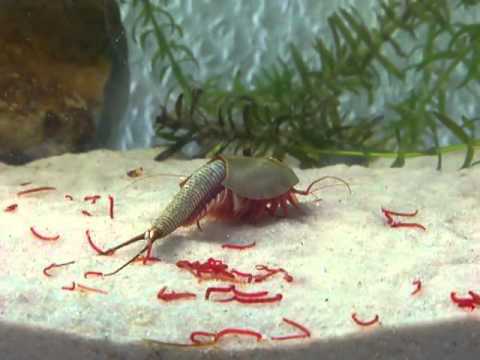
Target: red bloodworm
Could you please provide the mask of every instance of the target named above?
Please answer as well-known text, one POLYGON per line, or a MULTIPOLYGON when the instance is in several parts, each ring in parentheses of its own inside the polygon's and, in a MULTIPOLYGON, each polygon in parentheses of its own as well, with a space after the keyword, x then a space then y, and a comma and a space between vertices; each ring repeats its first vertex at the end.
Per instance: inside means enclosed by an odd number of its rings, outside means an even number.
POLYGON ((73 281, 71 286, 63 286, 62 289, 65 290, 69 291, 73 291, 77 288, 83 291, 95 292, 103 294, 107 294, 107 292, 103 290, 89 287, 86 286, 81 284, 77 284, 74 282, 73 281))
POLYGON ((108 294, 107 292, 103 290, 90 287, 88 287, 84 285, 78 283, 75 285, 79 288, 78 289, 82 291, 93 292, 104 294, 108 294))
POLYGON ((101 196, 99 195, 89 195, 84 197, 84 201, 89 201, 92 203, 90 204, 95 204, 97 200, 101 198, 101 196))
POLYGON ((361 320, 357 318, 357 314, 356 313, 352 313, 351 317, 355 323, 361 326, 370 326, 378 322, 379 321, 379 317, 377 313, 374 318, 372 320, 366 321, 361 320))
POLYGON ((259 333, 255 331, 247 329, 233 328, 227 328, 222 330, 216 334, 214 339, 216 343, 221 337, 223 337, 227 335, 241 335, 252 336, 256 338, 258 343, 262 338, 262 335, 259 333))
POLYGON ((190 339, 193 344, 198 345, 212 344, 216 342, 215 338, 216 334, 216 333, 207 332, 201 331, 195 331, 190 334, 190 339), (212 341, 208 342, 204 342, 197 340, 197 337, 212 337, 213 339, 212 341))
POLYGON ((284 280, 288 282, 293 282, 293 277, 288 272, 281 268, 275 269, 271 269, 264 265, 257 265, 255 269, 265 271, 268 273, 255 275, 244 273, 233 269, 228 271, 228 265, 219 260, 209 258, 206 262, 202 263, 198 261, 192 262, 185 260, 181 260, 176 263, 177 267, 188 270, 196 277, 200 280, 215 279, 227 281, 237 281, 235 275, 246 277, 248 282, 252 282, 253 279, 256 282, 260 282, 275 274, 280 272, 284 274, 284 280))
POLYGON ((261 291, 253 292, 249 293, 238 290, 233 285, 233 292, 236 296, 243 297, 248 297, 246 298, 253 297, 262 297, 268 295, 268 291, 261 291))
POLYGON ((227 302, 236 301, 240 303, 247 304, 255 304, 272 303, 281 301, 283 297, 282 294, 278 294, 273 297, 243 297, 236 295, 232 297, 227 299, 217 300, 217 302, 227 302))
POLYGON ((421 224, 413 223, 396 223, 391 225, 393 226, 391 227, 417 227, 425 231, 427 230, 427 228, 421 224))
POLYGON ((225 271, 219 270, 221 271, 213 271, 213 278, 216 279, 226 281, 230 281, 235 282, 236 280, 234 275, 229 272, 231 271, 225 271))
POLYGON ((426 231, 426 229, 423 225, 416 223, 407 223, 395 222, 389 225, 393 228, 398 227, 417 227, 425 231, 426 231))
POLYGON ((86 210, 82 210, 81 213, 86 216, 92 216, 92 214, 86 210))
POLYGON ((176 266, 181 269, 185 269, 193 273, 192 270, 192 263, 186 260, 180 260, 176 262, 176 266))
POLYGON ((17 191, 17 196, 20 196, 28 194, 33 193, 44 191, 52 190, 56 190, 56 188, 55 187, 43 186, 45 187, 41 187, 29 189, 18 192, 17 191))
POLYGON ((151 257, 152 249, 152 245, 154 245, 150 242, 149 242, 146 254, 143 258, 142 264, 143 263, 145 265, 150 257, 151 257))
POLYGON ((72 200, 73 202, 74 199, 72 198, 74 197, 69 194, 67 194, 63 197, 65 197, 65 199, 72 200))
POLYGON ((205 299, 208 300, 210 296, 211 293, 215 292, 228 293, 234 291, 235 287, 234 285, 229 285, 231 286, 223 287, 208 287, 206 290, 205 295, 205 299))
POLYGON ((138 258, 134 261, 138 262, 142 262, 143 265, 147 265, 148 262, 158 262, 162 260, 156 257, 150 256, 149 257, 145 256, 138 256, 138 258))
POLYGON ((177 267, 189 270, 193 269, 194 267, 198 267, 200 266, 200 262, 199 261, 191 262, 187 260, 178 260, 176 264, 177 267))
POLYGON ((176 263, 177 267, 190 271, 197 279, 201 280, 212 279, 216 279, 228 281, 235 281, 235 276, 231 272, 227 271, 228 265, 224 264, 221 260, 217 260, 210 257, 206 262, 202 263, 198 261, 192 262, 185 260, 181 260, 176 263))
POLYGON ((108 194, 109 206, 109 215, 111 219, 114 219, 114 200, 113 196, 109 195, 108 194))
POLYGON ((230 272, 235 275, 237 275, 241 277, 246 277, 247 279, 247 283, 251 283, 253 280, 253 275, 250 273, 241 272, 235 269, 232 269, 230 272))
POLYGON ((160 300, 166 301, 170 301, 184 299, 191 299, 196 298, 196 294, 189 292, 178 292, 172 291, 168 293, 166 293, 166 291, 167 287, 165 285, 157 294, 157 298, 160 300))
POLYGON ((76 287, 76 283, 74 282, 73 281, 71 286, 64 286, 60 289, 70 291, 74 291, 76 287))
POLYGON ((108 253, 102 250, 94 244, 91 238, 90 231, 88 230, 86 230, 86 234, 87 240, 89 244, 94 250, 97 254, 102 255, 106 255, 108 256, 113 254, 113 252, 108 253))
POLYGON ((286 318, 281 319, 288 324, 296 328, 302 332, 302 334, 298 334, 285 336, 281 336, 271 337, 272 340, 286 340, 304 338, 311 337, 311 332, 304 326, 298 323, 293 321, 286 318))
POLYGON ((230 249, 242 250, 254 247, 256 244, 256 242, 253 242, 249 244, 235 244, 231 243, 223 244, 221 248, 230 249))
POLYGON ((414 295, 421 291, 422 286, 422 282, 420 280, 416 280, 411 283, 416 286, 415 290, 410 294, 413 295, 414 295))
POLYGON ((229 282, 234 282, 238 281, 236 280, 234 275, 229 273, 230 272, 224 272, 220 273, 213 273, 210 275, 206 274, 208 275, 204 276, 200 275, 199 280, 217 280, 229 282))
POLYGON ((92 271, 88 271, 84 273, 84 278, 97 277, 103 277, 103 273, 101 272, 92 271))
POLYGON ((386 214, 387 217, 387 214, 390 215, 405 217, 413 217, 417 215, 418 211, 419 210, 415 210, 414 212, 407 213, 401 212, 397 212, 386 209, 382 207, 382 211, 386 214))
POLYGON ((284 274, 284 280, 288 282, 292 282, 293 278, 287 271, 282 268, 270 268, 265 265, 256 265, 256 269, 262 271, 267 271, 267 274, 261 275, 256 275, 254 281, 257 282, 261 282, 274 275, 279 272, 284 274))
POLYGON ((145 256, 140 256, 139 258, 143 259, 142 260, 143 265, 146 265, 148 261, 159 261, 159 259, 155 257, 151 256, 153 244, 152 242, 149 242, 147 249, 147 252, 145 256))
POLYGON ((475 302, 473 298, 459 298, 456 294, 455 292, 451 292, 450 295, 451 300, 459 307, 461 308, 465 308, 467 307, 471 309, 472 310, 474 310, 476 306, 475 307, 475 302))
POLYGON ((42 240, 49 241, 55 241, 59 239, 61 235, 49 236, 44 235, 40 234, 33 226, 29 228, 31 229, 30 230, 34 236, 42 240))
POLYGON ((389 212, 383 208, 381 209, 384 215, 387 219, 387 223, 391 225, 392 223, 393 225, 394 221, 389 212))
POLYGON ((228 293, 233 292, 234 296, 226 299, 214 300, 217 302, 227 302, 236 301, 240 303, 271 303, 279 301, 284 297, 280 294, 275 295, 277 296, 267 298, 264 296, 268 295, 268 291, 261 291, 249 293, 241 291, 236 289, 235 285, 231 285, 227 287, 208 287, 205 293, 205 298, 207 301, 210 297, 211 293, 215 292, 228 293))
POLYGON ((48 271, 54 268, 70 265, 75 263, 75 261, 72 261, 68 262, 60 264, 53 263, 43 269, 43 274, 48 277, 50 277, 52 276, 48 271))
POLYGON ((214 279, 233 282, 251 283, 252 281, 261 282, 274 275, 280 272, 284 275, 284 280, 288 282, 293 282, 293 277, 288 272, 281 268, 275 269, 271 269, 264 265, 257 265, 256 269, 266 271, 266 274, 259 274, 253 275, 249 273, 245 273, 234 269, 230 270, 228 269, 228 265, 223 263, 221 260, 211 258, 202 264, 198 261, 191 262, 186 260, 181 260, 177 262, 177 267, 184 269, 192 273, 198 280, 207 280, 214 279), (242 281, 237 277, 245 277, 247 281, 242 281))
POLYGON ((394 221, 391 215, 397 216, 408 217, 412 217, 417 215, 418 211, 417 209, 415 212, 409 213, 404 213, 391 211, 386 209, 382 207, 381 209, 387 219, 387 223, 393 228, 398 227, 417 227, 425 231, 426 229, 423 225, 416 223, 406 223, 398 222, 394 221))
POLYGON ((263 275, 255 275, 254 278, 254 282, 262 282, 266 280, 268 278, 276 274, 278 272, 272 271, 269 272, 263 275))
POLYGON ((15 204, 12 204, 8 206, 4 209, 4 212, 13 212, 18 208, 18 204, 14 203, 15 204))
POLYGON ((468 294, 470 295, 472 299, 475 303, 475 304, 480 305, 480 294, 476 293, 473 291, 469 291, 468 294))

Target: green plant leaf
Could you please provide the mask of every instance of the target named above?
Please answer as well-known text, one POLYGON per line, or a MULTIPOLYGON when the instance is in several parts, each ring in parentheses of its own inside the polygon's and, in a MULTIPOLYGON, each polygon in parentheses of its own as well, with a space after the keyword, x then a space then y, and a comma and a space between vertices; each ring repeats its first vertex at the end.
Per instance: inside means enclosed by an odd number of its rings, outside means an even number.
POLYGON ((298 72, 302 80, 303 84, 308 91, 311 91, 312 87, 310 80, 309 72, 309 68, 307 64, 303 61, 302 57, 299 51, 295 46, 296 45, 291 44, 289 48, 290 48, 290 52, 295 65, 298 72))
POLYGON ((179 51, 182 52, 186 54, 186 58, 184 59, 187 59, 192 62, 192 63, 198 67, 200 67, 200 66, 193 53, 189 48, 184 45, 180 44, 172 44, 170 45, 175 51, 179 51))
POLYGON ((350 13, 344 9, 339 10, 340 13, 351 28, 356 32, 357 38, 363 40, 366 45, 370 47, 373 46, 373 41, 369 29, 365 25, 362 20, 359 16, 355 17, 351 12, 356 10, 353 6, 350 13))
POLYGON ((464 163, 461 168, 466 168, 470 166, 472 162, 474 155, 474 149, 473 142, 465 131, 452 119, 448 115, 437 112, 434 112, 434 114, 441 123, 446 127, 461 141, 467 146, 467 150, 465 159, 464 163))
POLYGON ((230 142, 228 141, 224 142, 221 142, 213 146, 208 152, 206 156, 208 158, 212 158, 222 153, 228 146, 230 142))
POLYGON ((388 72, 392 74, 396 77, 401 80, 403 80, 405 74, 394 64, 386 57, 380 53, 377 53, 375 57, 382 65, 384 67, 388 70, 388 72))
POLYGON ((148 39, 148 37, 154 33, 154 30, 150 29, 145 31, 140 35, 140 39, 139 43, 142 49, 145 50, 146 48, 146 42, 148 39))
MULTIPOLYGON (((337 34, 336 36, 338 37, 338 32, 340 32, 348 45, 349 45, 352 50, 356 49, 358 45, 357 41, 355 40, 347 26, 343 23, 342 19, 336 14, 335 14, 330 17, 329 17, 328 21, 333 33, 337 34)), ((337 49, 341 48, 340 43, 340 42, 337 37, 339 46, 337 49)))
POLYGON ((355 8, 341 8, 327 19, 332 45, 324 32, 313 42, 312 47, 322 66, 310 62, 303 44, 290 44, 288 61, 279 58, 273 66, 264 67, 255 77, 251 86, 244 81, 242 72, 236 71, 231 78, 232 86, 227 88, 219 85, 222 75, 198 85, 204 93, 199 101, 193 92, 194 74, 184 73, 184 62, 196 62, 189 46, 178 41, 180 33, 173 17, 163 14, 165 2, 155 3, 150 0, 139 2, 146 10, 136 22, 139 31, 144 30, 139 40, 143 45, 158 44, 152 57, 152 65, 162 76, 171 75, 177 80, 175 93, 183 93, 182 103, 176 98, 175 109, 164 118, 164 131, 179 130, 169 135, 188 133, 202 146, 201 155, 221 150, 240 154, 249 148, 256 155, 294 156, 304 167, 325 164, 325 157, 358 157, 370 160, 381 157, 395 159, 393 166, 403 166, 406 159, 418 156, 437 155, 437 168, 442 168, 442 155, 467 148, 466 167, 473 156, 473 149, 479 146, 474 138, 479 122, 467 119, 460 128, 470 139, 460 145, 439 146, 438 131, 445 128, 452 132, 432 111, 449 116, 445 91, 454 83, 460 86, 459 90, 476 94, 477 87, 474 81, 480 77, 480 66, 476 62, 480 55, 480 33, 477 28, 461 21, 454 23, 451 12, 455 5, 447 0, 377 0, 377 21, 374 26, 364 21, 355 8), (360 115, 349 111, 345 98, 367 99, 369 104, 377 103, 386 78, 405 88, 412 85, 411 92, 403 98, 391 102, 375 115, 360 115), (220 139, 231 139, 227 146, 217 145, 220 139), (458 70, 465 66, 468 70, 458 79, 458 70), (413 84, 405 84, 406 73, 413 80, 413 84), (397 151, 390 150, 397 144, 397 151), (386 114, 384 122, 382 112, 386 114))
POLYGON ((170 26, 171 35, 172 34, 176 34, 174 33, 178 32, 180 38, 181 37, 183 36, 183 31, 180 26, 177 25, 173 17, 168 11, 164 10, 161 6, 158 6, 151 4, 154 13, 157 13, 161 15, 166 17, 168 21, 168 26, 170 26))
POLYGON ((335 67, 335 61, 334 56, 331 52, 331 51, 327 49, 323 41, 319 38, 314 42, 314 48, 319 55, 322 65, 324 68, 326 73, 329 74, 335 67))

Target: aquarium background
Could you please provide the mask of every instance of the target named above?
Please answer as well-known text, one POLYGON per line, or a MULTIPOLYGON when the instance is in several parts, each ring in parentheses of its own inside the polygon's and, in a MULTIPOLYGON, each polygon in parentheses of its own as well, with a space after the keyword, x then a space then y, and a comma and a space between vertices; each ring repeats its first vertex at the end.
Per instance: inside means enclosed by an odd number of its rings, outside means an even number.
MULTIPOLYGON (((263 101, 278 112, 269 116, 274 122, 286 114, 295 122, 302 113, 293 109, 312 93, 319 92, 312 109, 321 112, 322 102, 333 102, 325 106, 327 114, 298 122, 298 127, 315 128, 313 135, 295 131, 283 141, 289 144, 296 141, 300 145, 281 150, 261 139, 255 144, 239 141, 234 150, 244 147, 265 148, 260 155, 271 151, 279 157, 289 154, 300 159, 304 165, 314 164, 326 156, 335 155, 359 156, 376 151, 397 152, 394 165, 402 165, 405 154, 415 156, 417 151, 435 154, 440 147, 446 151, 473 150, 478 126, 478 83, 477 57, 479 8, 475 1, 375 1, 246 1, 235 3, 218 1, 171 1, 157 4, 170 14, 173 20, 183 31, 182 37, 172 32, 173 41, 181 46, 185 45, 191 53, 177 56, 188 60, 180 65, 193 87, 199 87, 207 92, 212 83, 232 94, 251 97, 261 107, 263 101), (343 45, 345 63, 364 63, 347 70, 331 65, 330 75, 325 70, 328 65, 328 56, 319 52, 318 41, 329 51, 333 62, 342 57, 338 49, 343 45), (457 143, 465 143, 461 147, 447 148, 457 143), (302 144, 305 134, 313 137, 302 144), (285 96, 289 95, 290 104, 285 104, 285 96), (378 41, 385 33, 389 38, 378 41), (270 90, 273 96, 263 96, 270 90)), ((157 116, 168 92, 170 102, 183 86, 170 67, 159 66, 164 72, 157 76, 152 61, 159 44, 152 35, 144 43, 139 29, 136 40, 130 43, 132 77, 130 106, 128 110, 125 132, 115 145, 124 148, 156 145, 151 119, 157 116)), ((182 145, 183 153, 192 156, 211 154, 225 149, 214 145, 206 139, 203 150, 197 141, 185 141, 179 136, 173 139, 182 145)), ((126 2, 122 9, 127 29, 133 29, 146 4, 126 2)), ((240 100, 236 105, 240 122, 257 122, 257 118, 245 120, 245 108, 240 100)), ((264 130, 266 126, 254 126, 254 136, 264 130)), ((163 24, 170 22, 163 14, 156 19, 163 24)), ((283 136, 277 133, 270 137, 277 140, 283 136)), ((142 29, 152 29, 146 20, 142 29)), ((218 118, 212 110, 208 119, 218 118)), ((160 144, 165 138, 172 140, 170 136, 160 136, 160 144)))
MULTIPOLYGON (((199 65, 186 64, 184 72, 191 72, 193 78, 199 85, 213 78, 218 78, 218 84, 231 88, 235 74, 240 71, 242 81, 249 87, 254 86, 254 80, 264 69, 277 63, 279 59, 289 59, 289 45, 294 42, 314 64, 318 64, 311 46, 317 36, 323 34, 327 35, 327 18, 335 10, 343 6, 359 4, 359 10, 369 23, 373 22, 372 1, 317 1, 313 0, 301 1, 282 0, 278 1, 264 1, 248 0, 239 2, 218 0, 194 1, 175 0, 168 2, 165 9, 169 11, 183 31, 181 42, 191 49, 199 65)), ((148 42, 146 52, 129 36, 132 78, 131 91, 131 100, 127 116, 128 129, 115 145, 125 148, 152 145, 154 133, 151 124, 151 119, 157 115, 169 88, 177 84, 171 70, 166 74, 161 83, 154 74, 149 56, 156 51, 155 41, 148 42)), ((131 30, 142 6, 134 7, 130 1, 124 1, 121 10, 126 28, 131 30)))
MULTIPOLYGON (((34 141, 27 149, 25 160, 69 151, 83 151, 100 148, 119 150, 160 146, 158 161, 172 156, 202 157, 225 153, 238 153, 296 159, 304 167, 323 165, 334 162, 367 163, 380 157, 392 158, 392 166, 402 166, 406 158, 427 155, 439 156, 437 168, 441 168, 441 154, 461 151, 465 153, 464 167, 472 165, 473 154, 478 144, 478 56, 480 49, 479 3, 470 0, 440 1, 377 0, 367 1, 263 1, 121 0, 87 1, 59 0, 48 4, 55 4, 59 22, 74 23, 76 18, 87 34, 100 26, 98 39, 87 38, 77 42, 78 28, 58 30, 63 36, 62 41, 82 53, 93 43, 98 43, 95 61, 102 63, 107 58, 110 73, 104 87, 104 97, 91 106, 77 101, 74 87, 65 107, 75 101, 94 114, 94 129, 91 118, 80 145, 56 149, 34 141)), ((42 1, 21 0, 16 2, 7 0, 3 16, 8 17, 9 7, 25 15, 20 27, 24 43, 32 42, 42 52, 42 44, 35 38, 45 30, 33 20, 42 16, 42 1)), ((42 132, 52 144, 64 140, 54 130, 58 115, 47 108, 39 112, 43 122, 42 131, 28 130, 38 136, 42 132), (48 136, 49 132, 57 136, 53 141, 48 136)), ((0 137, 3 143, 12 136, 9 127, 0 137)), ((15 80, 7 84, 8 91, 15 91, 15 80)), ((52 52, 54 59, 63 51, 59 48, 52 52)), ((80 74, 82 87, 89 81, 80 74)), ((75 77, 76 70, 63 71, 75 77)), ((10 99, 5 98, 2 104, 8 107, 10 99)), ((52 59, 51 70, 58 66, 52 59)))

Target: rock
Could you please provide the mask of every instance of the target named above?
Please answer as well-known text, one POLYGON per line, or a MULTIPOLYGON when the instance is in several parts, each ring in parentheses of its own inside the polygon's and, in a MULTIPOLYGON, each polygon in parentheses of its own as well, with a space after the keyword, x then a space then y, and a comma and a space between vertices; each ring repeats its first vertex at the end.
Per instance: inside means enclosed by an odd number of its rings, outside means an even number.
MULTIPOLYGON (((0 35, 0 107, 0 161, 16 164, 25 162, 36 158, 60 154, 66 152, 76 152, 90 148, 96 140, 96 118, 106 117, 103 105, 110 96, 105 90, 112 81, 113 64, 117 54, 111 44, 121 43, 119 35, 110 32, 112 21, 118 20, 114 29, 123 31, 119 18, 118 7, 114 0, 101 1, 91 0, 74 1, 54 0, 5 0, 0 5, 0 21, 2 28, 0 35)), ((128 74, 126 85, 128 97, 128 74)), ((126 57, 126 46, 123 50, 126 57)))

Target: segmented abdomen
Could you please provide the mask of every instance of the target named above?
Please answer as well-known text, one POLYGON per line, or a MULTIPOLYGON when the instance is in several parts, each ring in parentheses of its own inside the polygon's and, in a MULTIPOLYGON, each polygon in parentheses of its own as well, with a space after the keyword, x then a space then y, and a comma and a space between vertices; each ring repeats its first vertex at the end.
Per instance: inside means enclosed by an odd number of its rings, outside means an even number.
POLYGON ((224 190, 222 183, 226 175, 225 163, 222 160, 218 159, 210 162, 204 165, 192 174, 186 181, 164 210, 160 216, 154 223, 154 227, 156 227, 162 236, 167 235, 172 232, 178 227, 190 224, 196 221, 201 215, 208 203, 216 197, 220 192, 224 190))

